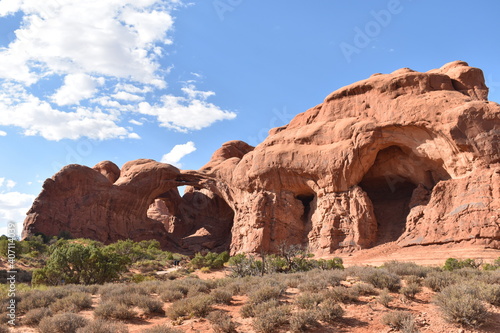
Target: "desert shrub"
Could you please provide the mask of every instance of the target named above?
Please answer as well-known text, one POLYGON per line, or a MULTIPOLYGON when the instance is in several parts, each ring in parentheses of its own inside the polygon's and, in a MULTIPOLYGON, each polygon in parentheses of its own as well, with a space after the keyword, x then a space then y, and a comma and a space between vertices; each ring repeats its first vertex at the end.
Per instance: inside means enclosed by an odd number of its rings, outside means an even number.
POLYGON ((39 324, 38 329, 41 333, 76 333, 77 329, 85 326, 88 324, 88 320, 81 316, 73 313, 60 313, 62 314, 57 314, 52 317, 46 317, 41 320, 39 324))
POLYGON ((10 328, 8 326, 1 324, 0 325, 0 333, 8 333, 10 332, 10 328))
POLYGON ((480 326, 486 320, 487 312, 479 297, 478 288, 467 284, 459 284, 455 285, 451 285, 445 288, 439 293, 436 296, 436 303, 440 308, 443 313, 445 318, 449 321, 463 325, 475 327, 480 326))
POLYGON ((317 312, 318 319, 325 322, 331 323, 342 317, 344 313, 344 310, 335 301, 331 300, 327 300, 322 303, 321 304, 317 312))
POLYGON ((446 287, 458 282, 458 276, 448 271, 443 272, 432 272, 427 275, 423 282, 424 286, 428 287, 436 292, 440 291, 446 287))
POLYGON ((481 283, 479 286, 479 291, 481 299, 482 299, 491 304, 495 306, 500 306, 500 284, 489 284, 481 283))
POLYGON ((141 284, 105 284, 99 287, 99 292, 103 297, 108 298, 117 296, 130 295, 138 294, 139 295, 147 295, 149 294, 146 288, 141 284))
POLYGON ((273 285, 269 284, 265 284, 260 288, 251 292, 249 295, 249 302, 255 304, 262 303, 272 299, 277 299, 280 297, 284 290, 282 286, 277 284, 273 285))
POLYGON ((175 289, 163 289, 160 294, 161 300, 167 302, 172 302, 181 299, 185 296, 183 292, 179 290, 175 289))
POLYGON ((390 294, 388 289, 384 289, 384 290, 380 292, 378 298, 377 296, 377 301, 382 305, 387 308, 388 308, 390 303, 393 299, 393 298, 390 294))
POLYGON ((386 288, 394 292, 398 291, 401 285, 401 281, 400 277, 395 274, 391 273, 384 269, 368 268, 361 271, 358 277, 363 281, 370 283, 377 288, 382 289, 386 288))
POLYGON ((184 317, 205 317, 212 310, 213 298, 207 295, 202 295, 198 296, 179 300, 173 303, 167 310, 167 314, 170 319, 175 320, 184 317))
POLYGON ((94 310, 94 316, 98 318, 107 319, 127 320, 132 319, 138 314, 126 305, 121 303, 115 303, 111 301, 106 302, 102 303, 94 310))
POLYGON ((416 284, 420 286, 422 285, 423 279, 417 276, 413 275, 410 275, 405 277, 405 282, 408 284, 416 284))
POLYGON ((49 293, 42 291, 36 290, 32 290, 34 291, 29 291, 25 293, 21 293, 20 296, 21 298, 19 303, 19 312, 23 313, 36 308, 44 308, 48 307, 58 299, 49 293))
POLYGON ((122 272, 126 270, 129 259, 103 247, 93 244, 86 245, 78 243, 69 243, 64 241, 56 245, 52 251, 45 267, 35 270, 33 274, 33 284, 42 284, 57 285, 66 283, 83 284, 100 284, 111 281, 116 280, 122 272))
POLYGON ((245 254, 239 254, 234 256, 229 259, 228 264, 231 269, 233 277, 241 277, 262 275, 263 273, 262 267, 262 262, 255 259, 254 257, 250 256, 247 257, 245 254))
POLYGON ((372 284, 360 282, 353 285, 352 288, 353 292, 359 295, 377 295, 378 293, 377 291, 372 284))
POLYGON ((306 292, 297 296, 296 301, 297 306, 302 309, 313 309, 317 307, 324 299, 324 295, 317 293, 312 293, 306 292))
POLYGON ((356 290, 349 288, 341 286, 336 286, 338 287, 333 287, 332 289, 327 291, 325 294, 325 298, 332 300, 335 302, 348 303, 357 301, 358 297, 356 290))
POLYGON ((254 328, 256 332, 263 333, 270 333, 275 331, 279 327, 287 323, 290 312, 289 307, 281 305, 277 307, 267 310, 269 311, 257 313, 252 322, 254 328))
POLYGON ((413 262, 405 262, 392 261, 384 263, 383 268, 389 272, 397 275, 401 277, 404 276, 412 276, 423 277, 427 276, 427 274, 433 270, 433 268, 421 266, 418 265, 413 262))
POLYGON ((235 323, 231 320, 231 318, 228 314, 221 311, 212 311, 207 317, 207 318, 210 322, 215 333, 235 333, 236 331, 236 327, 235 323))
POLYGON ((227 305, 231 304, 232 298, 232 293, 229 291, 222 288, 220 288, 212 290, 210 295, 212 296, 215 303, 218 304, 227 304, 227 305))
POLYGON ((143 330, 142 333, 183 333, 183 331, 179 329, 176 329, 170 326, 164 325, 157 325, 147 329, 143 330))
POLYGON ((416 294, 422 291, 422 289, 420 285, 415 283, 408 283, 407 285, 402 288, 401 289, 400 291, 405 297, 410 298, 414 298, 416 294))
POLYGON ((196 253, 194 257, 189 264, 192 268, 199 269, 206 267, 210 269, 218 269, 223 267, 226 262, 230 259, 228 252, 225 251, 219 254, 211 252, 208 252, 205 256, 200 253, 196 253))
POLYGON ((443 270, 450 271, 457 270, 455 269, 470 268, 477 269, 480 265, 481 264, 475 262, 475 260, 471 259, 458 260, 454 258, 448 258, 445 262, 444 267, 443 265, 443 270))
POLYGON ((318 292, 326 290, 328 287, 328 282, 322 279, 321 280, 309 279, 298 285, 298 289, 302 291, 303 292, 318 292))
POLYGON ((128 333, 129 331, 126 325, 123 324, 101 319, 98 319, 91 322, 84 327, 76 329, 76 333, 128 333))
POLYGON ((240 312, 241 316, 244 318, 254 317, 259 314, 267 312, 271 309, 275 308, 280 306, 280 302, 276 299, 274 299, 261 303, 256 304, 250 303, 248 303, 241 307, 240 312))
POLYGON ((141 261, 135 262, 132 266, 132 267, 137 269, 142 273, 146 273, 155 271, 159 271, 163 269, 165 265, 160 262, 156 260, 143 260, 141 261))
POLYGON ((173 326, 161 325, 157 325, 150 328, 144 330, 142 333, 183 333, 182 330, 177 329, 172 327, 173 326))
POLYGON ((302 310, 291 314, 289 319, 290 329, 291 332, 303 332, 307 331, 311 327, 313 327, 318 325, 317 315, 315 311, 307 310, 302 310))
POLYGON ((394 329, 406 333, 414 333, 418 332, 413 314, 409 312, 405 311, 393 311, 386 314, 382 317, 382 324, 389 326, 394 329))
POLYGON ((163 308, 164 303, 157 299, 155 299, 150 296, 141 295, 137 295, 134 299, 134 305, 141 309, 147 314, 164 314, 165 312, 163 308))
POLYGON ((47 308, 37 308, 31 310, 27 312, 22 320, 22 323, 29 326, 37 326, 44 317, 48 317, 52 315, 52 312, 47 308))
POLYGON ((51 311, 55 313, 60 312, 78 312, 82 310, 92 308, 92 299, 90 294, 79 292, 76 293, 72 294, 63 298, 59 299, 50 306, 51 311))

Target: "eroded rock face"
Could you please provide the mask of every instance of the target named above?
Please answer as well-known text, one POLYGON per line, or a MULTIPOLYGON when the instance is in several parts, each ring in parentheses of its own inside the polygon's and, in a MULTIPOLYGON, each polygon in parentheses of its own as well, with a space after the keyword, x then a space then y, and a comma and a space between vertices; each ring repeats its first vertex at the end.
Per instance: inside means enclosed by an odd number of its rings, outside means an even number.
POLYGON ((162 244, 193 250, 230 248, 232 253, 274 251, 283 243, 308 245, 311 252, 322 255, 365 248, 392 241, 402 246, 456 242, 470 242, 500 249, 500 105, 487 101, 488 90, 481 70, 470 67, 464 62, 454 62, 424 73, 401 69, 390 74, 378 74, 333 92, 319 105, 295 117, 288 125, 271 130, 267 139, 254 148, 241 141, 229 141, 214 153, 210 162, 198 171, 180 171, 171 166, 148 160, 129 161, 119 172, 108 162, 102 162, 92 169, 74 165, 66 167, 44 184, 44 189, 36 200, 25 221, 24 234, 40 231, 51 235, 65 229, 74 235, 108 241, 126 237, 137 239, 152 237, 161 240, 162 244), (190 185, 186 194, 181 197, 175 187, 190 185))

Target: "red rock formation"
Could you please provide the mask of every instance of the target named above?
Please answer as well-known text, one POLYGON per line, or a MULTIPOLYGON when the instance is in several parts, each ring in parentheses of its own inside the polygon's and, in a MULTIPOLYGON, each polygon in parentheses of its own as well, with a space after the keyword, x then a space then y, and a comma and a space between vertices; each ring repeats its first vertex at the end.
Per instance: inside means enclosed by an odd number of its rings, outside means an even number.
POLYGON ((45 183, 44 189, 33 205, 25 222, 24 234, 40 231, 51 235, 65 229, 75 235, 107 241, 125 237, 139 239, 154 237, 167 244, 194 250, 230 247, 232 253, 274 251, 282 243, 307 245, 313 253, 321 255, 342 251, 351 251, 393 241, 402 246, 467 242, 500 249, 500 105, 487 101, 488 90, 481 70, 470 67, 464 62, 454 62, 424 73, 401 69, 389 74, 378 74, 333 92, 319 105, 295 117, 288 125, 271 130, 267 139, 254 148, 240 141, 229 141, 213 155, 209 163, 198 171, 180 171, 171 166, 148 160, 129 161, 119 173, 109 162, 99 164, 93 169, 69 165, 45 183), (186 184, 194 186, 181 198, 175 188, 186 184), (155 200, 164 200, 153 209, 147 210, 155 200))

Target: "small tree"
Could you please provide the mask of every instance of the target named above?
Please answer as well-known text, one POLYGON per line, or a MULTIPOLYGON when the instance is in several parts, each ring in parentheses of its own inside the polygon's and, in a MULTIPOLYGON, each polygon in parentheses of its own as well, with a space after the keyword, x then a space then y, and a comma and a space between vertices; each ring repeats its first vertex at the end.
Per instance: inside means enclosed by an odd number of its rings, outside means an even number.
POLYGON ((120 273, 125 271, 127 266, 131 262, 128 258, 115 253, 106 247, 99 247, 94 244, 86 245, 75 243, 62 242, 58 244, 49 257, 46 267, 36 270, 33 275, 33 283, 37 284, 41 283, 55 285, 68 283, 75 284, 100 284, 112 281, 118 278, 120 273))

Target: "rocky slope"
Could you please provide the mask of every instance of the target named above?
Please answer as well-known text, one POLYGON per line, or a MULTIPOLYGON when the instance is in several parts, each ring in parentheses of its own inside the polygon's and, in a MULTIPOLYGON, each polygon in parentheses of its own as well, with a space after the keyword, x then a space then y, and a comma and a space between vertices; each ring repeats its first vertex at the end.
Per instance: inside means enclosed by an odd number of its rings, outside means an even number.
POLYGON ((101 162, 93 168, 70 164, 45 182, 43 189, 30 210, 24 224, 24 235, 39 232, 52 235, 64 230, 77 237, 88 237, 108 242, 123 238, 141 239, 156 238, 166 247, 193 251, 230 248, 232 253, 274 251, 282 244, 302 244, 318 255, 359 250, 394 241, 401 247, 459 242, 500 249, 500 105, 487 100, 488 90, 481 70, 458 61, 424 73, 404 68, 389 74, 375 74, 367 79, 342 88, 332 93, 320 104, 294 118, 288 125, 271 130, 266 140, 254 148, 241 141, 228 142, 215 152, 208 164, 196 171, 184 171, 150 160, 138 160, 126 163, 120 171, 112 162, 101 162), (186 195, 180 196, 176 187, 189 185, 186 195))

